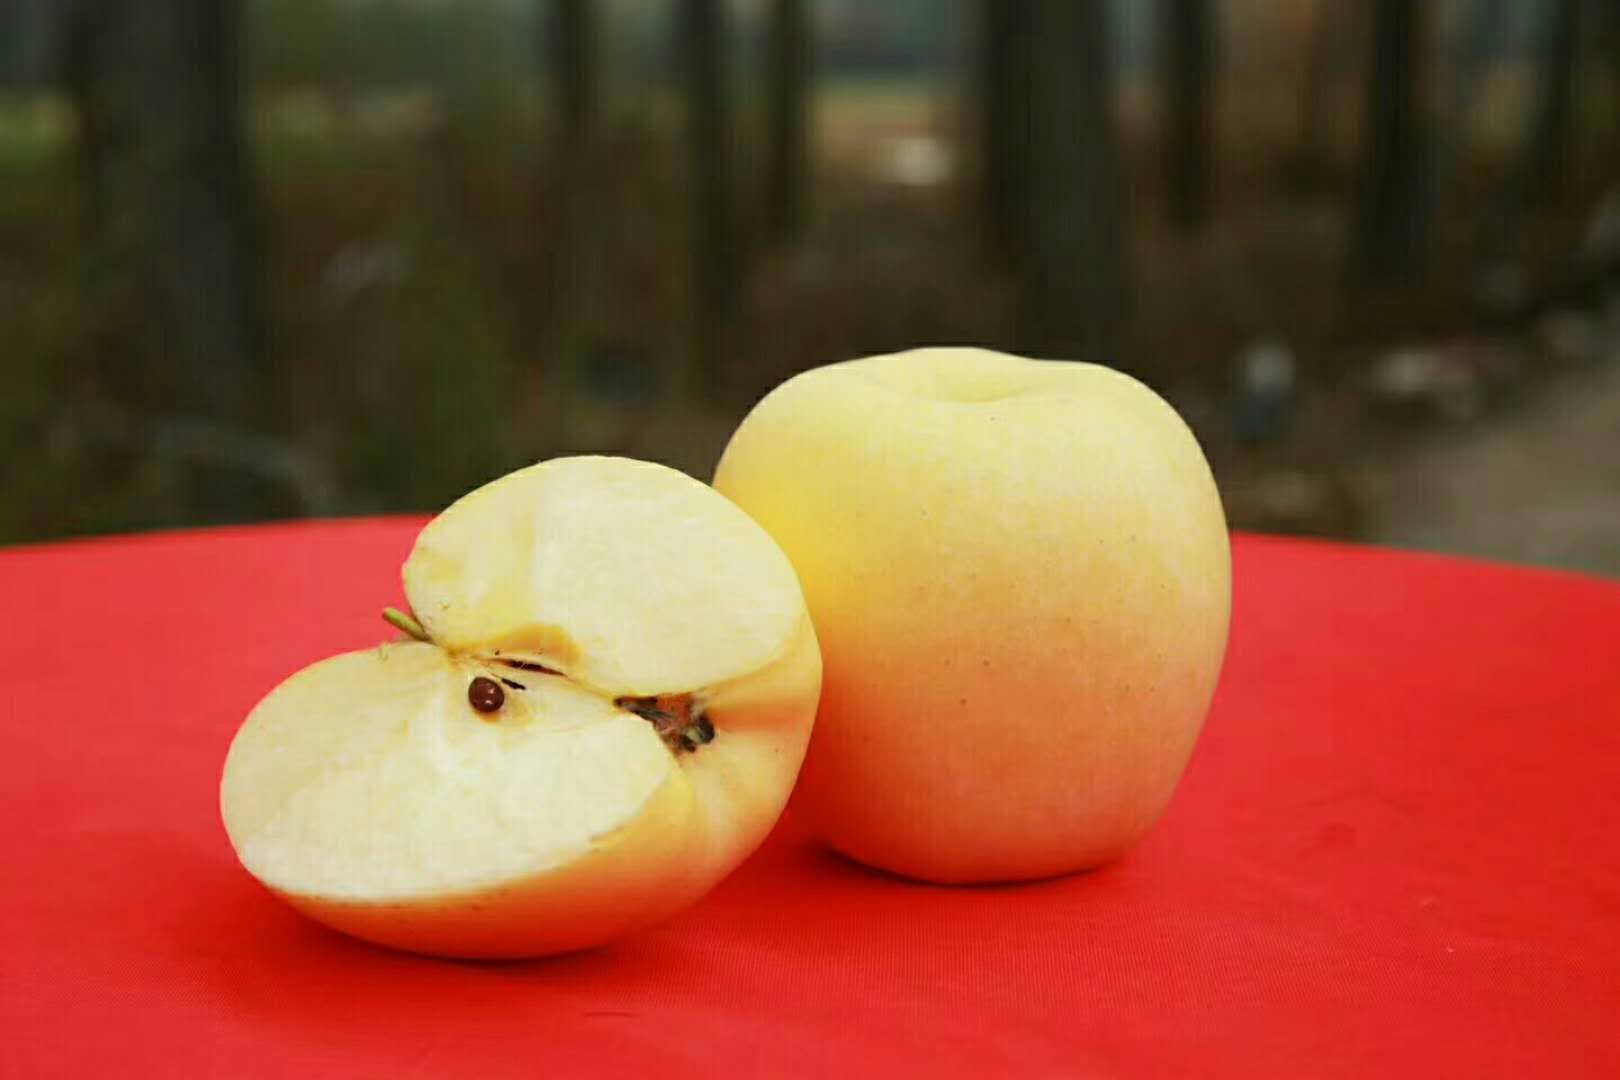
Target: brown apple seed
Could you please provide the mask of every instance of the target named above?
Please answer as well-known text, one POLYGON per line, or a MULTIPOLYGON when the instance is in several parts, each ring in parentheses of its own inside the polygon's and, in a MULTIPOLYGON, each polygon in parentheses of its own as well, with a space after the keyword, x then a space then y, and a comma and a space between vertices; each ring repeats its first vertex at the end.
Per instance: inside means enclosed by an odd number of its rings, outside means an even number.
POLYGON ((468 686, 468 701, 476 711, 487 714, 498 711, 504 704, 505 692, 498 682, 486 676, 476 676, 468 686))

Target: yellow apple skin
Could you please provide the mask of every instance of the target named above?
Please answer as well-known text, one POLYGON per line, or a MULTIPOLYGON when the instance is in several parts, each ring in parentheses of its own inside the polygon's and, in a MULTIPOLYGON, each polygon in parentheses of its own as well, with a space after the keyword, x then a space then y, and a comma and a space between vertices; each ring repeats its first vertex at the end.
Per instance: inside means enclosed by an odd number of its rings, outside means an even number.
POLYGON ((907 876, 946 884, 1031 879, 1095 867, 1118 857, 1142 837, 1167 806, 1201 730, 1224 657, 1230 609, 1230 543, 1218 491, 1196 439, 1173 409, 1144 385, 1109 368, 941 347, 836 364, 802 373, 771 392, 747 417, 723 454, 714 484, 758 521, 782 547, 799 574, 823 654, 823 687, 814 732, 792 805, 829 846, 861 862, 907 876))

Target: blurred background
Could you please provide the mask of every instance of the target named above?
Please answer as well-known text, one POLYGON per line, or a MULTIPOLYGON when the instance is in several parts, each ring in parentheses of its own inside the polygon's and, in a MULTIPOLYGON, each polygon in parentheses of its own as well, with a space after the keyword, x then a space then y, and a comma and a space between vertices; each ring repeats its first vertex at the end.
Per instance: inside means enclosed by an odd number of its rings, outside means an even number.
POLYGON ((198 523, 435 509, 487 478, 557 452, 611 452, 662 460, 707 479, 730 430, 755 399, 796 370, 858 355, 946 341, 1105 362, 1141 377, 1180 408, 1207 447, 1234 526, 1466 552, 1620 575, 1620 0, 372 0, 0 0, 0 543, 198 523))

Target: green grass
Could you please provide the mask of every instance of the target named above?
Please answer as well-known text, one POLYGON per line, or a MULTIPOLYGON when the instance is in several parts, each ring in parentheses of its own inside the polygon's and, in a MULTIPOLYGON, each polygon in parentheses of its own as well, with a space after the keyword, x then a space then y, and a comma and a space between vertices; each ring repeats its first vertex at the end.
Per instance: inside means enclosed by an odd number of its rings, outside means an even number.
POLYGON ((54 98, 28 100, 0 94, 0 169, 9 173, 20 174, 47 167, 69 150, 74 131, 73 115, 66 102, 54 98))

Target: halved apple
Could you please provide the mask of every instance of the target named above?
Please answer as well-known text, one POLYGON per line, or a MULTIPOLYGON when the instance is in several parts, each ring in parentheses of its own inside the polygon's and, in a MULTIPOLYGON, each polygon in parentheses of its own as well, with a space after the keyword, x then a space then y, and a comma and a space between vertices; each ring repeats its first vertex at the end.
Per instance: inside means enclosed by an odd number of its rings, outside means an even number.
POLYGON ((761 842, 784 807, 804 754, 819 694, 821 657, 796 576, 781 551, 759 526, 711 488, 663 466, 614 458, 564 458, 515 472, 461 498, 423 530, 404 568, 405 591, 416 617, 393 615, 414 638, 328 659, 297 673, 268 695, 247 718, 229 750, 221 786, 222 816, 244 867, 273 891, 321 923, 368 940, 408 950, 465 957, 533 956, 597 945, 669 916, 709 890, 761 842))

